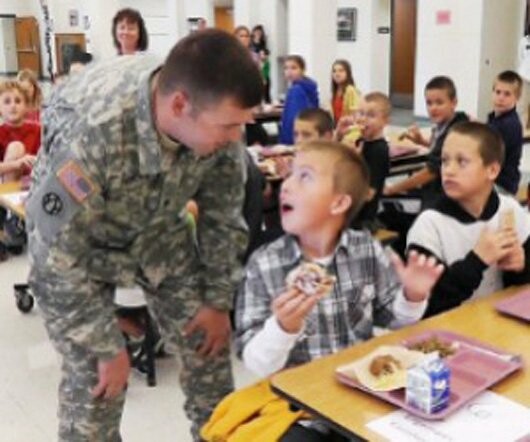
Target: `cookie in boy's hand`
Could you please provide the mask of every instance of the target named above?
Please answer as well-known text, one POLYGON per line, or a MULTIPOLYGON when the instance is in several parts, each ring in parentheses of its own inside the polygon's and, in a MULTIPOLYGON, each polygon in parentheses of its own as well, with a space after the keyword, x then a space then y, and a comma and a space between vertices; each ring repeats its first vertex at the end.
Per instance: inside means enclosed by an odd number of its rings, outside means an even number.
POLYGON ((331 290, 335 281, 335 277, 328 274, 323 267, 315 263, 305 262, 290 272, 287 277, 286 282, 288 288, 295 288, 309 296, 317 295, 318 296, 324 296, 331 290))

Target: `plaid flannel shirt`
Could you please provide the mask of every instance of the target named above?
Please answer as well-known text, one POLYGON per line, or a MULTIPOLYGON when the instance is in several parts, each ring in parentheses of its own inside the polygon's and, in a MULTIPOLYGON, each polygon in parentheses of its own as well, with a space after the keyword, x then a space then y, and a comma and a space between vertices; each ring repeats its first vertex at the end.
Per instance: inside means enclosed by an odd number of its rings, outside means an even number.
MULTIPOLYGON (((287 366, 297 365, 337 351, 373 337, 373 325, 388 327, 394 319, 393 306, 394 300, 402 291, 402 286, 393 267, 380 244, 366 232, 346 230, 342 234, 331 261, 327 268, 328 273, 337 277, 332 291, 319 302, 306 318, 305 328, 290 352, 287 362, 287 366)), ((295 236, 285 235, 274 242, 258 249, 249 260, 236 302, 236 348, 240 357, 245 346, 263 327, 266 320, 273 315, 271 308, 271 301, 285 290, 285 281, 288 273, 304 260, 295 236)))

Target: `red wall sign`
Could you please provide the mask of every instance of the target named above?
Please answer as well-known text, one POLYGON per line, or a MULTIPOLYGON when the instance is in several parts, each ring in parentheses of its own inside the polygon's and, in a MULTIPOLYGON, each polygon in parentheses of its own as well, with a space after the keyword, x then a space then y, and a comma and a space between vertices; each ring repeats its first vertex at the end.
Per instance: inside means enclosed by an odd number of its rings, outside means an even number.
POLYGON ((449 10, 438 10, 440 11, 436 11, 436 24, 439 25, 446 25, 451 23, 451 11, 449 10))

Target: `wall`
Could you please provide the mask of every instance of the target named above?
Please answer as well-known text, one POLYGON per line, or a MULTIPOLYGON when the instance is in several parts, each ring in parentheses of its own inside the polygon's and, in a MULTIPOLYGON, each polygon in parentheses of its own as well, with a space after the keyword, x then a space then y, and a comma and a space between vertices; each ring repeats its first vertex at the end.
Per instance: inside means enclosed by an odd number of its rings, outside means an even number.
POLYGON ((31 15, 32 10, 31 3, 36 0, 0 0, 0 14, 14 14, 20 16, 31 15))
POLYGON ((484 0, 483 20, 481 40, 482 44, 480 56, 478 110, 477 115, 481 120, 485 120, 488 113, 491 109, 491 89, 495 76, 504 69, 517 70, 517 49, 520 38, 523 34, 525 0, 508 0, 512 7, 506 7, 506 3, 495 0, 484 0), (495 32, 490 31, 495 28, 495 32))
POLYGON ((503 69, 514 68, 518 36, 522 35, 522 25, 525 0, 468 0, 461 2, 454 0, 418 0, 418 24, 414 114, 420 116, 427 116, 423 96, 424 85, 433 75, 442 74, 450 76, 455 82, 459 98, 459 108, 483 120, 490 107, 491 82, 496 73, 503 69), (450 11, 450 24, 436 24, 436 11, 450 11))
POLYGON ((352 70, 357 87, 363 92, 370 91, 372 80, 371 74, 372 68, 370 61, 371 60, 372 48, 371 34, 373 3, 362 0, 338 0, 337 8, 357 8, 357 37, 356 41, 348 42, 336 42, 336 58, 345 59, 351 63, 352 70))
POLYGON ((452 0, 418 0, 418 19, 414 102, 414 114, 418 116, 427 116, 423 92, 425 84, 435 75, 447 75, 453 79, 457 89, 459 100, 459 108, 473 115, 477 115, 478 110, 479 80, 478 82, 481 47, 480 37, 481 35, 483 0, 467 0, 463 2, 452 0), (450 24, 435 24, 438 11, 450 11, 450 24))
POLYGON ((289 0, 288 5, 288 53, 300 55, 304 57, 307 67, 306 73, 318 83, 319 89, 321 106, 329 108, 330 94, 329 86, 330 78, 330 67, 335 57, 335 43, 336 39, 335 32, 335 22, 336 0, 289 0))
POLYGON ((382 34, 378 33, 378 28, 385 27, 390 28, 391 22, 391 0, 372 0, 373 8, 373 17, 372 26, 370 30, 370 37, 372 41, 371 64, 371 72, 369 88, 370 91, 379 91, 389 95, 390 83, 390 76, 391 62, 390 58, 391 44, 391 34, 382 34))

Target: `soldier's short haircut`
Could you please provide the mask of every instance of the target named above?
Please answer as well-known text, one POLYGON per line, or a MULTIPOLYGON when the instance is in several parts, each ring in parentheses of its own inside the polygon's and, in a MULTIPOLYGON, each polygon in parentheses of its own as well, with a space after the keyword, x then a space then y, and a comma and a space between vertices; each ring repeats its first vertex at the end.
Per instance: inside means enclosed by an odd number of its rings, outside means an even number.
POLYGON ((517 98, 520 98, 522 90, 523 82, 522 77, 516 72, 511 70, 507 70, 498 74, 494 83, 494 87, 497 82, 507 83, 515 87, 515 94, 517 98))
POLYGON ((455 133, 469 137, 478 142, 479 154, 485 165, 489 165, 495 163, 503 164, 505 152, 504 143, 502 138, 499 133, 498 133, 487 125, 483 123, 471 121, 460 122, 452 126, 449 133, 455 133))
POLYGON ((333 187, 335 192, 349 195, 352 200, 352 204, 345 218, 344 226, 348 226, 365 202, 369 188, 370 176, 368 167, 362 157, 356 152, 340 142, 317 140, 319 141, 310 141, 300 144, 296 149, 297 152, 314 152, 327 157, 333 160, 333 187))
POLYGON ((230 98, 243 108, 249 108, 258 105, 262 100, 263 82, 257 64, 252 58, 249 50, 242 45, 233 35, 216 29, 207 29, 200 32, 193 33, 178 42, 167 58, 160 72, 159 81, 159 90, 163 95, 167 95, 177 90, 181 90, 185 92, 192 103, 196 106, 202 107, 215 104, 226 98, 230 98))
POLYGON ((309 122, 314 124, 319 136, 323 136, 327 133, 333 133, 333 120, 330 113, 324 109, 316 108, 308 109, 300 111, 296 117, 297 120, 309 122))
POLYGON ((14 91, 12 90, 18 91, 24 100, 27 105, 29 98, 27 94, 27 91, 18 81, 14 80, 6 80, 4 81, 0 81, 0 95, 5 94, 3 93, 14 91))
POLYGON ((453 100, 457 98, 457 94, 455 85, 452 79, 446 76, 435 76, 426 84, 425 88, 425 92, 435 89, 442 90, 446 91, 450 99, 453 100))

